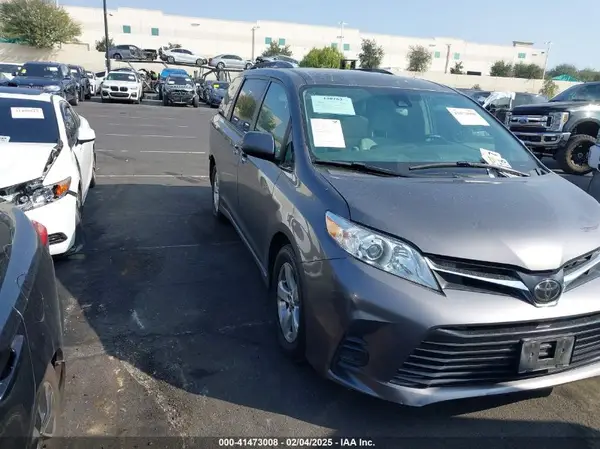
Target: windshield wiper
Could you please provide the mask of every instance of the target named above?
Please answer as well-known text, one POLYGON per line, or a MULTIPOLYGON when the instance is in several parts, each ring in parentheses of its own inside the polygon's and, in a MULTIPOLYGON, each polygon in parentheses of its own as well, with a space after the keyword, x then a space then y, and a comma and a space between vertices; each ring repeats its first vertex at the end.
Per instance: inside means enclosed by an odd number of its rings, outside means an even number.
POLYGON ((436 163, 426 164, 414 166, 409 167, 409 170, 421 170, 439 168, 451 168, 455 167, 464 168, 475 168, 492 169, 497 171, 497 172, 510 174, 523 177, 528 177, 531 175, 521 171, 499 165, 495 165, 484 163, 463 161, 443 163, 436 163))
POLYGON ((335 161, 319 160, 314 160, 313 162, 314 164, 331 166, 336 167, 344 168, 357 171, 364 173, 382 176, 401 177, 405 176, 394 171, 387 169, 360 162, 335 161))

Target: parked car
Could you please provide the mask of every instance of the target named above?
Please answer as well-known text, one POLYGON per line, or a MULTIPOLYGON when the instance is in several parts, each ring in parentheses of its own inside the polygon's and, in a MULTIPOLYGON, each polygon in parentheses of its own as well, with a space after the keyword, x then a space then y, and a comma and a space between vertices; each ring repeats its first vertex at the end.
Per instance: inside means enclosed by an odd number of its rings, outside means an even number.
POLYGON ((600 283, 600 203, 547 168, 509 131, 482 107, 452 89, 426 80, 350 70, 310 69, 246 71, 232 82, 217 114, 210 120, 208 165, 213 201, 213 216, 233 222, 257 264, 268 289, 276 339, 282 350, 294 360, 306 359, 317 371, 349 388, 407 405, 420 406, 442 401, 539 389, 600 375, 599 349, 592 342, 600 328, 600 304, 596 299, 600 283))
POLYGON ((89 81, 91 94, 92 96, 98 94, 100 89, 100 82, 97 78, 95 73, 91 71, 86 71, 86 76, 89 81))
POLYGON ((212 58, 208 61, 208 65, 215 68, 222 69, 226 68, 233 69, 248 69, 252 67, 253 63, 251 60, 244 59, 239 56, 230 54, 222 54, 212 58))
POLYGON ((163 90, 162 100, 164 106, 179 105, 191 105, 196 108, 199 107, 199 99, 194 82, 190 77, 173 74, 166 78, 163 90))
POLYGON ((472 98, 482 105, 489 96, 491 95, 492 91, 488 91, 476 89, 474 89, 458 88, 457 90, 465 95, 466 95, 472 98))
POLYGON ((142 49, 134 45, 118 45, 109 49, 109 58, 117 60, 142 60, 147 59, 142 49))
POLYGON ((501 122, 506 123, 507 117, 511 110, 515 107, 523 105, 529 105, 546 103, 549 100, 545 96, 538 94, 519 92, 492 92, 484 101, 482 105, 485 108, 498 118, 501 122))
POLYGON ((143 86, 139 77, 135 72, 125 71, 117 71, 111 71, 101 85, 101 101, 106 102, 115 100, 124 101, 129 101, 138 104, 143 100, 143 86))
POLYGON ((163 100, 163 88, 166 78, 172 75, 180 75, 184 77, 189 77, 189 75, 184 69, 170 68, 164 68, 159 75, 158 83, 157 81, 156 85, 156 89, 158 96, 158 100, 161 101, 163 100))
POLYGON ((260 56, 256 58, 255 64, 268 63, 272 63, 278 61, 288 63, 293 67, 298 67, 300 62, 295 59, 287 56, 281 55, 276 55, 272 56, 260 56))
POLYGON ((98 89, 100 85, 105 78, 106 76, 106 72, 105 70, 103 71, 95 72, 96 82, 97 80, 98 87, 98 89))
POLYGON ((63 98, 29 89, 15 88, 0 88, 0 143, 5 162, 0 168, 0 197, 20 207, 30 219, 38 222, 45 226, 49 234, 50 254, 55 255, 71 255, 81 250, 83 246, 81 212, 90 188, 95 186, 96 180, 95 133, 86 119, 75 112, 63 98))
POLYGON ((229 87, 229 83, 218 81, 207 83, 207 84, 204 90, 204 102, 212 107, 217 107, 221 102, 229 87))
POLYGON ((589 149, 595 142, 600 129, 600 82, 591 82, 572 86, 559 94, 546 103, 514 107, 507 119, 507 127, 520 139, 539 157, 545 156, 554 158, 565 173, 580 175, 588 174, 592 169, 587 165, 589 149))
POLYGON ((8 85, 12 87, 20 87, 35 88, 48 93, 59 95, 66 99, 70 104, 76 106, 79 102, 79 93, 78 84, 76 80, 72 75, 67 65, 53 62, 48 62, 37 61, 33 62, 28 62, 24 64, 13 79, 9 81, 8 85))
POLYGON ((91 85, 87 76, 85 69, 81 66, 69 65, 69 68, 73 77, 74 77, 78 84, 79 96, 79 101, 83 101, 86 99, 90 99, 92 95, 92 90, 91 85))
POLYGON ((146 59, 150 61, 155 61, 158 57, 158 51, 154 49, 143 49, 143 51, 145 58, 146 59))
POLYGON ((48 231, 42 224, 30 220, 19 208, 6 202, 0 202, 0 242, 2 249, 0 270, 4 286, 0 292, 0 370, 2 377, 0 384, 0 437, 3 449, 50 447, 49 440, 60 432, 60 426, 65 382, 63 330, 63 311, 58 296, 53 262, 48 250, 48 231))
POLYGON ((171 64, 176 64, 180 63, 189 64, 194 64, 198 66, 206 65, 207 59, 201 55, 186 49, 180 48, 174 48, 172 49, 167 49, 163 50, 162 55, 163 60, 171 64))
POLYGON ((7 63, 3 62, 5 63, 0 63, 0 74, 5 75, 3 76, 7 79, 12 79, 22 66, 24 64, 20 63, 7 63))

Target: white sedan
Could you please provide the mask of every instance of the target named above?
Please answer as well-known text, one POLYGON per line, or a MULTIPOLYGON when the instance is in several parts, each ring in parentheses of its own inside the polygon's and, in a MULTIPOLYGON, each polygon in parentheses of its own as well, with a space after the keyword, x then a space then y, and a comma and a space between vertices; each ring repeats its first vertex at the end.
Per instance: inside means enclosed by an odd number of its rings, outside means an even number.
POLYGON ((81 211, 91 187, 96 183, 95 133, 85 118, 75 112, 66 100, 58 96, 25 88, 12 88, 0 87, 0 152, 2 159, 0 166, 0 197, 22 209, 30 219, 46 226, 49 237, 49 247, 51 255, 68 255, 78 252, 83 246, 81 211))
POLYGON ((139 75, 132 71, 117 70, 109 72, 106 78, 102 81, 101 88, 101 101, 104 102, 114 100, 130 101, 139 104, 143 98, 143 84, 139 75))
POLYGON ((175 64, 179 63, 192 64, 199 66, 205 65, 207 62, 207 58, 203 56, 186 49, 180 48, 175 48, 173 49, 167 49, 162 51, 162 58, 168 63, 175 64))

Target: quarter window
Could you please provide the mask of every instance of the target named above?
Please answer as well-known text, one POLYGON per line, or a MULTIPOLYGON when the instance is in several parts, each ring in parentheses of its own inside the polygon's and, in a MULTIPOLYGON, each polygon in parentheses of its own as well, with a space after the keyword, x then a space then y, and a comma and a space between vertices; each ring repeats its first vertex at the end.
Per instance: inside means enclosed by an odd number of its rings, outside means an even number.
POLYGON ((219 107, 219 111, 224 117, 228 117, 235 98, 237 92, 243 80, 243 76, 237 76, 230 84, 224 97, 219 107))
POLYGON ((289 104, 285 89, 279 83, 272 82, 268 90, 260 110, 256 124, 255 129, 259 131, 267 132, 273 135, 275 143, 276 157, 279 158, 281 151, 285 135, 290 119, 289 104))
POLYGON ((232 116, 231 121, 240 131, 245 132, 249 131, 263 95, 267 86, 267 81, 259 79, 247 79, 244 83, 236 101, 232 116))

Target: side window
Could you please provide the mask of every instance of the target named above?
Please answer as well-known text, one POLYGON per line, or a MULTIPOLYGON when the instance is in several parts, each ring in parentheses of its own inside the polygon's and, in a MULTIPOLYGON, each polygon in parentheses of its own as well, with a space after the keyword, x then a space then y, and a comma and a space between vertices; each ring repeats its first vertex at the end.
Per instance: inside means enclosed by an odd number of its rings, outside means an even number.
POLYGON ((289 108, 289 104, 285 89, 280 83, 272 82, 269 87, 263 103, 259 113, 255 129, 260 131, 267 132, 273 135, 275 142, 276 158, 280 157, 286 131, 291 118, 289 108))
POLYGON ((182 53, 189 55, 192 55, 192 52, 188 50, 182 50, 182 53))
POLYGON ((235 104, 232 116, 231 121, 240 131, 245 132, 249 131, 258 107, 260 106, 260 102, 268 84, 267 80, 257 79, 246 79, 239 94, 235 104))
POLYGON ((228 117, 230 112, 236 95, 243 80, 243 76, 237 76, 230 84, 226 94, 219 107, 219 111, 224 117, 228 117))
MULTIPOLYGON (((293 143, 291 139, 289 139, 288 142, 285 147, 285 152, 283 155, 283 159, 281 162, 281 168, 286 169, 293 169, 294 163, 294 152, 293 143)), ((291 132, 290 135, 291 137, 291 132)))

